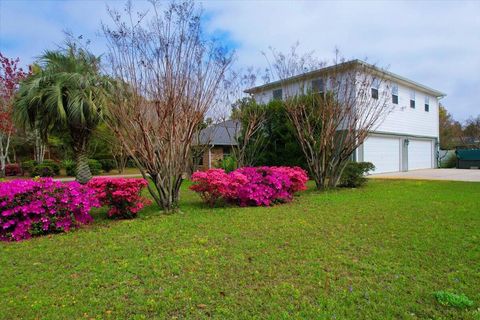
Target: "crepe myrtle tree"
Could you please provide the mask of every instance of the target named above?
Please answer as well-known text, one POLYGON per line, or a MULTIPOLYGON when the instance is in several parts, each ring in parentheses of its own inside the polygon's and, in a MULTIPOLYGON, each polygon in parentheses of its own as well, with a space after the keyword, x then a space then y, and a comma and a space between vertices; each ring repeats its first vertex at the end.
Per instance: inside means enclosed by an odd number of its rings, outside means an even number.
POLYGON ((12 116, 13 112, 13 107, 14 97, 19 85, 20 81, 26 77, 28 73, 18 66, 19 62, 19 58, 13 59, 6 57, 0 52, 0 177, 5 177, 5 167, 8 156, 12 135, 14 133, 15 129, 12 116))
POLYGON ((148 187, 153 199, 166 212, 170 212, 178 208, 179 190, 190 160, 192 143, 195 134, 208 111, 215 106, 225 73, 232 60, 231 54, 212 40, 202 33, 201 11, 193 1, 172 2, 161 8, 159 1, 150 1, 151 7, 147 13, 136 13, 129 1, 125 7, 125 16, 114 10, 108 9, 113 22, 109 25, 103 25, 103 31, 109 47, 109 64, 112 74, 117 80, 114 97, 109 109, 110 116, 108 122, 113 131, 134 161, 145 178, 150 177, 152 182, 148 187))
POLYGON ((310 173, 315 182, 318 189, 331 188, 337 186, 342 173, 353 153, 365 140, 370 132, 375 130, 392 110, 391 104, 388 103, 390 95, 389 84, 384 70, 358 61, 345 61, 337 51, 331 64, 316 60, 311 53, 298 54, 298 44, 285 54, 272 49, 265 56, 270 65, 270 72, 274 78, 278 79, 283 93, 283 97, 288 116, 294 129, 296 138, 305 156, 310 173), (324 70, 313 77, 309 72, 320 68, 324 70), (294 75, 297 86, 292 86, 291 79, 294 75))

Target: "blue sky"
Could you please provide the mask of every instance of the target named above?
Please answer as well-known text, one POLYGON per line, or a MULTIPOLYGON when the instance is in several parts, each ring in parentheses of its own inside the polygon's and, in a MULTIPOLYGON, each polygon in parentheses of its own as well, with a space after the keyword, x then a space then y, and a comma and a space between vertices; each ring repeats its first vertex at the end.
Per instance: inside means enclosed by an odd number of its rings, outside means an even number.
MULTIPOLYGON (((478 94, 480 87, 480 1, 475 1, 330 1, 202 1, 205 12, 205 27, 208 32, 222 39, 237 52, 237 66, 265 67, 266 62, 261 53, 271 46, 284 51, 298 40, 305 51, 314 51, 316 56, 322 59, 332 59, 335 46, 348 58, 360 58, 387 67, 391 71, 444 92, 448 95, 442 102, 457 119, 461 120, 480 114, 480 105, 478 94)), ((0 50, 10 57, 18 57, 26 64, 31 62, 46 49, 54 49, 64 40, 64 29, 92 40, 91 50, 98 54, 105 52, 105 45, 100 33, 100 21, 109 22, 106 5, 122 9, 125 1, 82 0, 58 1, 30 0, 0 0, 0 50)), ((144 1, 133 1, 137 8, 147 8, 149 4, 144 1)))

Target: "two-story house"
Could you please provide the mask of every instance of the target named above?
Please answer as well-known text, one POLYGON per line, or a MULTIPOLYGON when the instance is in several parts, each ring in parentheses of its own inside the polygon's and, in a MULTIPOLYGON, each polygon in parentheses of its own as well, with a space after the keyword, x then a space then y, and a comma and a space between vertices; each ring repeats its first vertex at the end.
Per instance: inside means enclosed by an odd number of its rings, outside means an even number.
MULTIPOLYGON (((388 86, 373 88, 372 95, 377 90, 388 90, 388 102, 392 111, 378 124, 376 128, 356 151, 353 157, 356 161, 365 161, 372 162, 376 168, 375 173, 415 170, 416 169, 435 168, 437 164, 437 152, 439 144, 439 100, 446 94, 395 74, 376 67, 359 60, 344 62, 342 67, 354 67, 360 65, 369 72, 380 74, 389 84, 388 86)), ((284 99, 284 90, 294 91, 304 87, 303 83, 310 83, 311 87, 318 86, 319 80, 328 68, 323 68, 284 80, 269 83, 246 90, 258 103, 266 103, 273 99, 284 99)))

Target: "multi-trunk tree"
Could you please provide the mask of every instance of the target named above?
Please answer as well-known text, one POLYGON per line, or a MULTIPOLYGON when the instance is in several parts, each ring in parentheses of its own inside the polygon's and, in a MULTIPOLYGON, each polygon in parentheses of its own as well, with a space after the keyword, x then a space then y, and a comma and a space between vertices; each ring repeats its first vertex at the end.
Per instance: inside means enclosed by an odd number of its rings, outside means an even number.
POLYGON ((150 177, 153 183, 149 185, 149 191, 158 205, 167 212, 176 209, 178 205, 180 187, 191 157, 191 147, 196 132, 207 113, 215 105, 218 92, 231 61, 231 55, 201 32, 201 12, 192 1, 169 3, 166 8, 161 8, 159 2, 152 2, 151 10, 144 14, 137 14, 129 3, 126 9, 126 20, 117 12, 111 11, 113 26, 104 25, 103 29, 109 45, 109 64, 112 74, 117 80, 114 98, 109 109, 109 125, 129 154, 133 158, 145 178, 150 177))
POLYGON ((345 167, 355 151, 364 141, 370 132, 374 131, 392 109, 387 100, 390 96, 389 85, 383 70, 357 61, 347 62, 337 56, 331 65, 319 62, 312 58, 312 54, 300 55, 296 52, 296 46, 289 53, 285 54, 272 50, 269 58, 270 68, 274 77, 278 79, 282 88, 284 103, 289 118, 293 126, 297 140, 305 156, 310 173, 315 182, 318 189, 324 189, 336 186, 345 167), (313 75, 307 72, 323 68, 323 70, 313 75), (293 82, 292 76, 296 76, 293 82))

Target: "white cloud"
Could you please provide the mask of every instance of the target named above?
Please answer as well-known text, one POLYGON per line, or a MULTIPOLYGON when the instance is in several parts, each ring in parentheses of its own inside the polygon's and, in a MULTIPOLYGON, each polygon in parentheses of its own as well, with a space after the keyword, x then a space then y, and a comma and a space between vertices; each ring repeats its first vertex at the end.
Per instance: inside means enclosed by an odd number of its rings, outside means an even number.
MULTIPOLYGON (((298 40, 305 51, 315 50, 316 55, 321 58, 332 58, 334 47, 338 47, 347 58, 360 58, 369 57, 369 61, 388 67, 391 71, 447 93, 444 102, 457 119, 463 119, 480 113, 480 107, 476 94, 480 86, 478 72, 480 65, 480 2, 385 1, 212 1, 207 0, 202 3, 209 18, 206 25, 207 31, 227 34, 230 40, 237 45, 238 63, 242 65, 265 66, 266 62, 261 52, 272 46, 280 50, 286 50, 298 40)), ((0 5, 0 50, 10 56, 19 56, 24 61, 29 62, 47 48, 53 48, 63 40, 63 30, 68 29, 77 35, 81 35, 92 40, 92 49, 98 54, 105 50, 103 39, 98 36, 101 21, 109 21, 106 4, 121 9, 125 1, 98 1, 94 0, 72 1, 23 1, 1 0, 0 5)), ((148 4, 144 1, 134 1, 135 6, 145 8, 148 4)))

